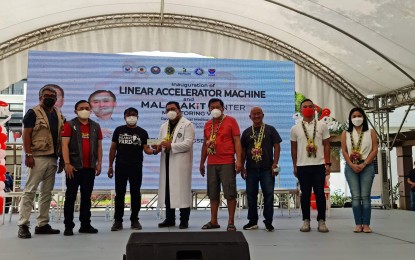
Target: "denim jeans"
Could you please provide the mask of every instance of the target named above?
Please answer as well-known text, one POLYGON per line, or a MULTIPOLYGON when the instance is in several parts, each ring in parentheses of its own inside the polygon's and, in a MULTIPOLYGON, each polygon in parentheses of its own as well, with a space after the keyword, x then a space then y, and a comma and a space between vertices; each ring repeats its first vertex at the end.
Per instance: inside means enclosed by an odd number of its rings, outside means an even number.
POLYGON ((411 205, 410 203, 411 207, 411 211, 415 211, 415 191, 410 191, 410 197, 411 205))
POLYGON ((257 205, 259 184, 260 184, 264 200, 264 208, 263 215, 265 219, 264 223, 272 224, 273 219, 274 195, 275 177, 272 176, 270 168, 266 170, 252 169, 247 169, 246 188, 247 197, 248 201, 248 218, 250 222, 257 224, 258 220, 257 205))
POLYGON ((91 168, 82 168, 74 172, 74 177, 70 179, 67 176, 66 181, 66 185, 67 189, 65 194, 64 211, 64 221, 65 227, 72 228, 76 225, 73 223, 74 215, 74 210, 75 202, 77 195, 78 189, 80 186, 80 192, 81 196, 80 207, 79 219, 81 223, 81 227, 89 227, 91 220, 91 196, 93 189, 95 177, 95 169, 91 168))
POLYGON ((122 222, 123 220, 125 204, 125 198, 127 183, 128 180, 130 185, 131 205, 131 211, 130 220, 134 221, 139 219, 138 215, 141 207, 141 192, 140 192, 142 181, 142 165, 132 165, 120 164, 116 162, 115 167, 115 188, 116 192, 115 201, 115 209, 114 220, 122 222))
POLYGON ((317 221, 326 219, 326 199, 324 191, 325 177, 325 165, 324 164, 320 165, 300 166, 297 167, 297 177, 300 183, 301 195, 300 201, 303 218, 303 220, 310 220, 310 216, 311 192, 313 190, 316 200, 318 214, 317 215, 317 221))
POLYGON ((345 175, 351 192, 352 198, 352 207, 356 226, 357 225, 370 225, 371 213, 371 199, 370 195, 373 182, 374 178, 374 168, 373 164, 367 165, 362 172, 358 173, 354 173, 350 167, 346 163, 345 170, 345 175))

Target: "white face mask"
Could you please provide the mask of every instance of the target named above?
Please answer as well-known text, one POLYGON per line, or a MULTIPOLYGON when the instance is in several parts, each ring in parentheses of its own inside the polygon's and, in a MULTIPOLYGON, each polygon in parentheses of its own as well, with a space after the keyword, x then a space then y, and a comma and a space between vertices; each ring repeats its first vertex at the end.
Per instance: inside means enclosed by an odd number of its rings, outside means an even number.
POLYGON ((79 118, 83 119, 87 119, 91 116, 90 115, 91 112, 87 110, 79 110, 81 111, 77 111, 77 114, 79 118))
POLYGON ((129 116, 127 117, 126 118, 126 122, 127 124, 132 126, 136 124, 138 120, 138 117, 134 116, 129 116))
POLYGON ((222 112, 218 109, 213 109, 211 112, 211 116, 214 118, 219 118, 221 116, 222 112))
POLYGON ((361 126, 363 123, 364 119, 361 117, 358 117, 350 119, 352 120, 352 124, 357 127, 361 126))
POLYGON ((174 120, 177 116, 177 112, 173 111, 169 111, 167 114, 167 118, 170 120, 174 120))

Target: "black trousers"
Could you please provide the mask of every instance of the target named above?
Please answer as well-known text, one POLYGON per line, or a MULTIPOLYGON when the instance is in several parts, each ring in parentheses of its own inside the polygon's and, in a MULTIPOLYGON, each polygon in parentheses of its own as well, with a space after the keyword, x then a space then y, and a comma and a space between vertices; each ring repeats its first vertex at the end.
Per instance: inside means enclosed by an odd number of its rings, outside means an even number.
POLYGON ((66 188, 64 207, 64 221, 65 227, 73 228, 75 225, 73 221, 74 217, 74 210, 75 202, 78 190, 78 187, 80 187, 81 200, 80 203, 80 212, 79 219, 81 223, 81 227, 86 227, 90 226, 91 210, 91 196, 93 189, 95 177, 95 169, 91 168, 82 168, 74 172, 74 176, 72 179, 66 178, 66 188))
POLYGON ((131 203, 131 214, 130 219, 131 221, 138 220, 138 216, 141 206, 141 192, 140 192, 142 181, 142 165, 133 165, 117 164, 116 162, 115 169, 115 188, 116 192, 115 201, 115 210, 114 219, 117 221, 123 221, 125 202, 125 198, 127 183, 128 180, 130 185, 131 203))
POLYGON ((310 220, 310 200, 312 189, 315 195, 318 213, 317 220, 326 220, 326 199, 324 191, 325 177, 325 165, 314 165, 310 166, 297 166, 297 176, 300 184, 301 194, 301 200, 300 198, 303 220, 308 219, 310 220))
MULTIPOLYGON (((165 195, 166 215, 166 219, 169 221, 175 221, 175 208, 171 208, 170 205, 170 198, 169 179, 169 154, 166 154, 166 180, 165 195)), ((190 207, 186 208, 180 208, 180 221, 188 221, 190 216, 190 207)))

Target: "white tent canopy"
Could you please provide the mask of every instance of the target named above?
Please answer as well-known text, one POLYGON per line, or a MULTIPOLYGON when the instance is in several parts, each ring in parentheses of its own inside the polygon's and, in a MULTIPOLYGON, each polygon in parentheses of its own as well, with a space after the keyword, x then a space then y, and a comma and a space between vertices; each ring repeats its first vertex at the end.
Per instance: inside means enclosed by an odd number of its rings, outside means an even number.
MULTIPOLYGON (((411 0, 351 0, 347 1, 311 0, 212 0, 206 1, 184 0, 147 1, 127 0, 120 1, 108 0, 83 0, 61 1, 40 0, 34 1, 22 0, 18 1, 3 1, 0 13, 0 90, 26 77, 27 59, 28 50, 70 51, 112 53, 143 51, 164 51, 191 52, 219 58, 259 59, 279 60, 290 59, 296 62, 296 90, 313 99, 318 100, 321 106, 331 108, 337 118, 344 119, 342 113, 369 95, 401 95, 402 89, 408 93, 414 90, 415 65, 415 2, 411 0)), ((394 103, 414 102, 409 94, 394 103)))

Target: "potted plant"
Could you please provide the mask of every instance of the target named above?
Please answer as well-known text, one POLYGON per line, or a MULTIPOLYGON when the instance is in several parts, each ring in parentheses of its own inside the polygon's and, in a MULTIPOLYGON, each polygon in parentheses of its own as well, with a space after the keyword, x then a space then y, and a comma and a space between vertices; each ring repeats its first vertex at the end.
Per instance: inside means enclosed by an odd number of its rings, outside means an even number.
POLYGON ((343 191, 342 193, 340 189, 339 190, 335 190, 333 194, 330 195, 331 207, 334 208, 340 208, 344 207, 345 202, 346 202, 350 199, 346 197, 345 198, 343 191))
POLYGON ((393 202, 394 200, 393 208, 396 209, 398 208, 397 204, 397 200, 398 202, 400 197, 399 191, 399 187, 402 182, 401 180, 400 182, 396 183, 396 185, 392 188, 392 192, 393 202))

